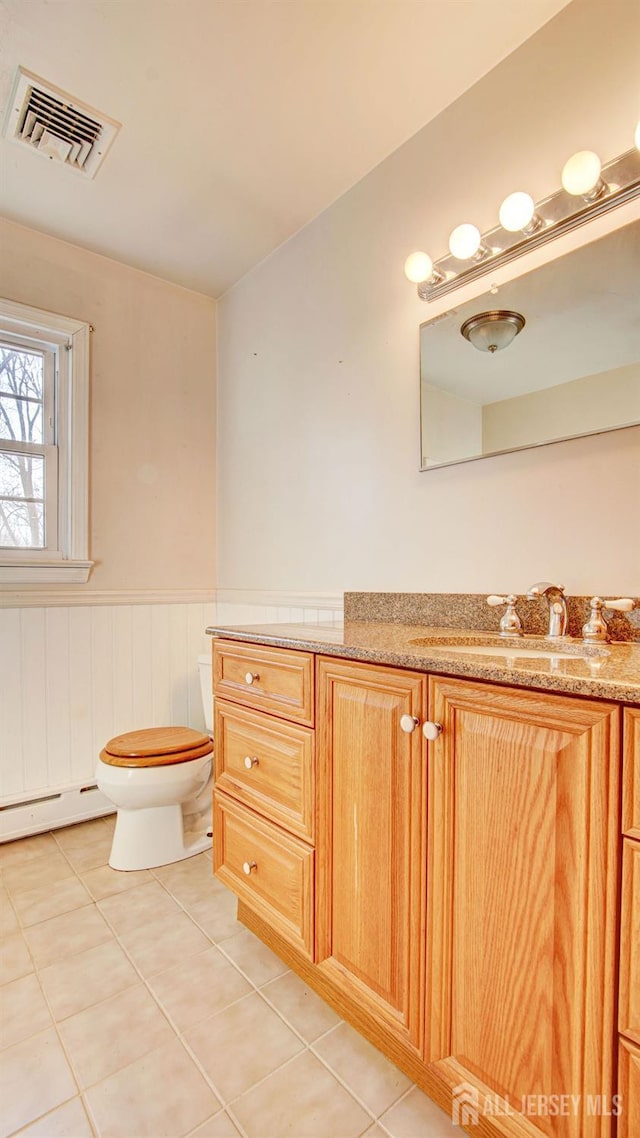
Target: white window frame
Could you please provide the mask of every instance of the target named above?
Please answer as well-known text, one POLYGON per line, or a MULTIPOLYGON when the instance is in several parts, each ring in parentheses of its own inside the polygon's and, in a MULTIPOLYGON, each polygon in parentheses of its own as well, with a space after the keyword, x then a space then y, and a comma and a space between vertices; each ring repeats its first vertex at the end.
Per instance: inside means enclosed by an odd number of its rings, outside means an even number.
POLYGON ((46 351, 56 346, 58 364, 55 381, 57 427, 55 453, 48 456, 49 469, 57 457, 57 502, 47 507, 47 544, 45 549, 0 549, 0 586, 14 588, 18 585, 81 584, 87 582, 93 563, 89 558, 89 388, 90 324, 82 322, 0 298, 0 334, 19 343, 46 351))

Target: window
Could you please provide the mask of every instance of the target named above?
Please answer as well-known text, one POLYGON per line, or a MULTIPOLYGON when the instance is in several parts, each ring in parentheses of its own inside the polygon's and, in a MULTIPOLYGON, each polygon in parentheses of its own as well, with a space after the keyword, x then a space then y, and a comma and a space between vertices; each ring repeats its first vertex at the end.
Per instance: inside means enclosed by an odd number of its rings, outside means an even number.
POLYGON ((0 584, 85 583, 92 566, 88 558, 88 395, 89 325, 0 299, 0 584))

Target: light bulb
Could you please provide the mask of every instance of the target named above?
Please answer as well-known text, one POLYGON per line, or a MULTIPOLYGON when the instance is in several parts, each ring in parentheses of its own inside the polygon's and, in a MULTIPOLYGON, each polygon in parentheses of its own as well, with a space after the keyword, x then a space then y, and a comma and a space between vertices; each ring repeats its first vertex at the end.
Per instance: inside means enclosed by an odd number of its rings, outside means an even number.
POLYGON ((562 172, 562 184, 565 191, 574 196, 586 196, 592 194, 597 188, 600 182, 601 162, 597 154, 591 151, 584 150, 576 153, 566 162, 562 172))
POLYGON ((409 281, 416 284, 421 283, 430 279, 433 273, 433 263, 431 257, 427 254, 420 251, 416 251, 409 255, 406 260, 404 266, 404 272, 409 281))
POLYGON ((451 232, 449 240, 449 249, 451 253, 456 259, 463 260, 468 260, 472 258, 477 254, 481 247, 481 236, 480 232, 474 224, 466 223, 458 226, 451 232))
POLYGON ((634 144, 636 149, 640 150, 640 120, 636 125, 634 135, 634 144))
POLYGON ((517 232, 526 229, 531 223, 535 213, 535 204, 531 196, 524 192, 514 192, 506 197, 500 206, 499 219, 502 227, 509 232, 517 232))

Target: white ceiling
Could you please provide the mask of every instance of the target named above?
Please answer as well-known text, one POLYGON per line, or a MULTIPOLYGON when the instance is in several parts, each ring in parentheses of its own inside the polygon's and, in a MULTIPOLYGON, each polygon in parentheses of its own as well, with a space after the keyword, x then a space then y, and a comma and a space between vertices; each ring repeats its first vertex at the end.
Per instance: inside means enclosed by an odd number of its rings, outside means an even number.
POLYGON ((2 121, 19 64, 124 124, 94 182, 16 144, 0 138, 0 214, 216 297, 326 207, 498 63, 568 2, 559 0, 256 0, 0 0, 0 113, 2 121))

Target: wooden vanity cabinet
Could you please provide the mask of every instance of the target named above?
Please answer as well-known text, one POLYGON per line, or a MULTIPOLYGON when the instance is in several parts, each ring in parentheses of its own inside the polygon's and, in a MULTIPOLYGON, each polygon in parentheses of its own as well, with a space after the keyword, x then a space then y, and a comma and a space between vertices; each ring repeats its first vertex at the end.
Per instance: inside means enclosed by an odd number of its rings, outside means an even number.
POLYGON ((619 709, 613 705, 437 677, 430 678, 430 718, 442 724, 442 734, 430 747, 428 784, 427 963, 426 1064, 451 1092, 463 1083, 493 1101, 497 1095, 516 1116, 501 1118, 500 1134, 600 1138, 611 1133, 615 1073, 613 1063, 617 883, 619 709), (561 1095, 580 1095, 579 1106, 567 1103, 567 1113, 543 1114, 546 1105, 555 1102, 560 1111, 561 1095), (603 1113, 590 1112, 599 1100, 603 1113))
POLYGON ((640 709, 626 708, 624 714, 622 829, 623 836, 622 869, 622 885, 618 1027, 620 1032, 618 1090, 621 1096, 622 1110, 618 1130, 618 1138, 638 1138, 640 1134, 640 709))
MULTIPOLYGON (((639 1138, 637 1090, 640 1078, 637 1024, 637 858, 625 871, 627 982, 621 977, 619 1055, 615 1018, 619 944, 620 708, 613 704, 319 656, 315 658, 316 704, 314 813, 315 873, 313 952, 309 951, 309 925, 292 929, 290 896, 301 894, 310 913, 310 864, 293 856, 312 849, 310 838, 289 828, 289 898, 257 894, 231 863, 226 871, 216 850, 218 872, 240 896, 239 917, 448 1112, 459 1095, 473 1134, 487 1138, 613 1138, 616 1088, 625 1095, 626 1109, 618 1124, 618 1138, 639 1138), (427 745, 419 726, 427 718, 443 725, 440 737, 427 745), (403 714, 420 721, 414 731, 400 729, 403 714)), ((257 818, 261 836, 277 842, 292 802, 283 803, 283 788, 255 785, 248 793, 238 761, 245 731, 255 731, 256 702, 234 719, 234 707, 223 705, 235 751, 218 757, 217 817, 233 817, 233 831, 257 818)), ((638 802, 626 767, 624 816, 634 828, 638 802)), ((278 731, 278 719, 263 714, 256 727, 278 731)), ((635 836, 626 840, 638 852, 635 836)))
POLYGON ((317 779, 318 831, 316 960, 322 975, 379 1022, 389 1034, 418 1052, 421 1048, 424 1017, 424 941, 426 848, 426 755, 420 730, 407 734, 400 727, 401 715, 420 717, 426 704, 426 677, 422 674, 321 657, 317 663, 318 759, 317 779))
POLYGON ((216 639, 213 648, 213 684, 215 708, 214 872, 248 908, 298 951, 313 960, 315 945, 315 807, 314 656, 308 653, 216 639))

